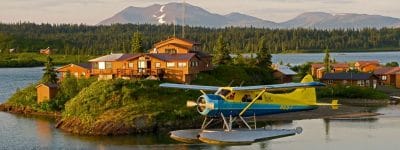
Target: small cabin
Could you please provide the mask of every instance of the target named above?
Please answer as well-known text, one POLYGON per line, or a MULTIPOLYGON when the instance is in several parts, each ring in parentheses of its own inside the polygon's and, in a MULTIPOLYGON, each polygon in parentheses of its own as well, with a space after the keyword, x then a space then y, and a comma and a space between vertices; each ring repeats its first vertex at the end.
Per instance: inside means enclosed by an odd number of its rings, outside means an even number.
POLYGON ((65 78, 69 72, 70 74, 70 75, 75 77, 78 78, 89 78, 91 76, 91 72, 92 68, 90 63, 82 63, 78 64, 71 64, 63 66, 55 70, 60 73, 61 73, 61 80, 65 78))
POLYGON ((37 103, 47 102, 51 100, 51 99, 55 97, 58 91, 58 85, 56 84, 38 84, 40 85, 36 86, 37 92, 37 103))
POLYGON ((287 83, 292 82, 293 77, 298 74, 296 72, 290 69, 290 67, 281 65, 273 64, 272 67, 274 69, 273 73, 273 77, 275 78, 278 83, 287 83))

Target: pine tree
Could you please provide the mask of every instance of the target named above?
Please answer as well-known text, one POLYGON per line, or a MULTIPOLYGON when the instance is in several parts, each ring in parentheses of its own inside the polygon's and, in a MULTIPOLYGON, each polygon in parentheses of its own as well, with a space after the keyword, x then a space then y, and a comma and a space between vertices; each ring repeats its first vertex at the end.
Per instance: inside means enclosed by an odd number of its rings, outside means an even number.
POLYGON ((57 78, 57 72, 55 70, 53 62, 52 63, 52 58, 49 56, 47 56, 47 62, 46 62, 44 71, 45 71, 42 77, 41 82, 44 83, 49 83, 56 84, 58 79, 57 78))
POLYGON ((265 37, 263 35, 260 40, 258 44, 258 50, 257 59, 257 63, 256 65, 262 68, 267 67, 271 67, 272 63, 271 58, 272 60, 272 56, 270 52, 266 47, 265 41, 265 37))
POLYGON ((135 32, 133 35, 131 46, 131 50, 133 54, 138 53, 142 53, 144 52, 142 44, 142 37, 140 33, 139 32, 135 32))
POLYGON ((325 49, 325 50, 324 65, 326 73, 330 73, 332 69, 331 66, 331 60, 329 52, 329 49, 325 49))
POLYGON ((227 49, 227 45, 224 41, 222 34, 220 34, 217 40, 216 47, 215 45, 214 51, 215 57, 213 58, 214 64, 219 65, 226 65, 231 63, 231 58, 229 54, 230 54, 229 50, 227 49))

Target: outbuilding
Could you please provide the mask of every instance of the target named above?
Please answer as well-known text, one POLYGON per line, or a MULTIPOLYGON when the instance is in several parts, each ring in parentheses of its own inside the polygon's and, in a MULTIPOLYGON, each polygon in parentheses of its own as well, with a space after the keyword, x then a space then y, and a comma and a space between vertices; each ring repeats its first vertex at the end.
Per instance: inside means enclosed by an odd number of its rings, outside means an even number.
POLYGON ((58 85, 56 84, 43 84, 43 83, 36 86, 37 92, 37 103, 47 102, 51 100, 51 99, 55 97, 58 91, 58 85))

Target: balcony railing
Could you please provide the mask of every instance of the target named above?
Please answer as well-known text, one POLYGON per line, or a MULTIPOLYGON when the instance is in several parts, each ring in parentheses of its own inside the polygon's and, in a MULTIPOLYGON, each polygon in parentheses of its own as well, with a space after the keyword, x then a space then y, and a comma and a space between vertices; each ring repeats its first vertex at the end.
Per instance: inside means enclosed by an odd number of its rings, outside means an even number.
POLYGON ((183 72, 179 70, 160 69, 149 69, 145 68, 143 69, 92 69, 92 75, 107 75, 126 76, 146 76, 148 75, 157 76, 166 74, 170 74, 183 75, 183 72))

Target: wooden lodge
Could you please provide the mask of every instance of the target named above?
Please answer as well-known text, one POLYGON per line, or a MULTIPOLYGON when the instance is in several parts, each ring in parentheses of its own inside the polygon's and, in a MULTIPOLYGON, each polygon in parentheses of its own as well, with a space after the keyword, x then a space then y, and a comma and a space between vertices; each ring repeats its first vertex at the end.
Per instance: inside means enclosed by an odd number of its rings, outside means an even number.
POLYGON ((118 78, 123 78, 127 79, 132 78, 139 78, 151 76, 182 83, 190 83, 194 78, 195 80, 197 74, 202 71, 207 71, 212 69, 212 64, 211 62, 212 56, 200 50, 200 46, 199 43, 194 42, 184 39, 174 37, 160 42, 156 43, 150 53, 130 54, 112 54, 93 59, 88 61, 92 64, 91 75, 98 76, 99 80, 118 78))
POLYGON ((342 72, 338 73, 328 73, 324 74, 320 81, 327 84, 328 85, 354 85, 366 87, 376 88, 377 85, 379 80, 379 77, 378 77, 372 73, 364 73, 346 72, 342 72))
POLYGON ((395 86, 396 88, 400 88, 400 67, 383 67, 376 69, 374 72, 374 74, 380 78, 380 80, 379 84, 382 85, 386 85, 395 86))

